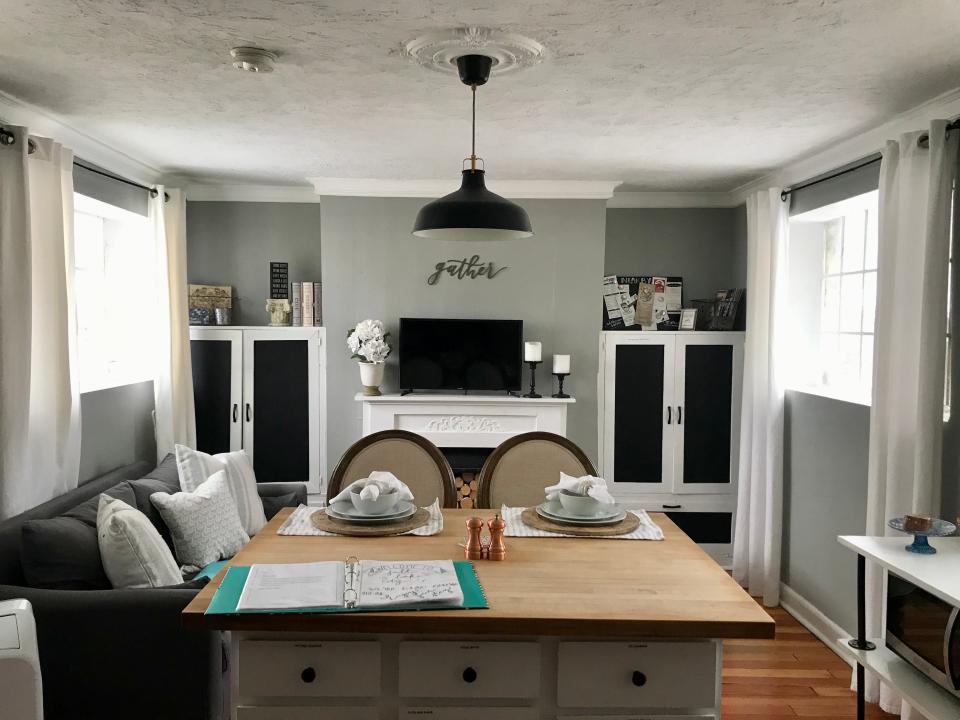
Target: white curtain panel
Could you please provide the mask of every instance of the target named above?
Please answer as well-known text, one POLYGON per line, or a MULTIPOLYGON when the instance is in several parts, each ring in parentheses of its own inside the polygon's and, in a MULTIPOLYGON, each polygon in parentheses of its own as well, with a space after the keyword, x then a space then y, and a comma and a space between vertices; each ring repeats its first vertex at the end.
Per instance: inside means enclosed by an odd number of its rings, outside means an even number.
POLYGON ((787 205, 780 197, 780 187, 752 194, 747 200, 748 260, 746 297, 747 311, 736 529, 734 539, 733 576, 751 595, 761 597, 766 606, 777 606, 779 599, 782 516, 783 438, 784 394, 782 383, 782 335, 786 330, 784 317, 787 280, 787 247, 789 227, 787 205))
POLYGON ((158 295, 158 318, 157 322, 158 360, 154 381, 156 437, 158 462, 178 444, 196 448, 195 420, 189 333, 186 246, 186 198, 182 191, 158 186, 157 197, 150 199, 149 214, 154 232, 156 252, 156 279, 158 295), (165 193, 170 196, 167 202, 164 198, 165 193))
MULTIPOLYGON (((910 512, 938 514, 940 507, 940 474, 944 389, 945 339, 952 181, 956 170, 958 141, 956 132, 947 134, 945 121, 934 121, 929 128, 929 148, 918 146, 919 131, 887 143, 883 152, 879 190, 879 255, 866 523, 866 535, 894 534, 885 526, 888 519, 910 512)), ((867 562, 867 632, 870 637, 883 637, 883 571, 867 562)), ((900 711, 900 698, 868 674, 866 698, 893 713, 900 711)), ((903 717, 918 717, 904 704, 903 717)))
POLYGON ((77 486, 80 450, 80 408, 76 356, 76 320, 73 287, 74 269, 72 151, 47 138, 29 138, 26 128, 7 128, 16 138, 12 145, 0 147, 0 399, 0 519, 15 515, 77 486), (28 154, 29 140, 33 142, 34 152, 28 154))

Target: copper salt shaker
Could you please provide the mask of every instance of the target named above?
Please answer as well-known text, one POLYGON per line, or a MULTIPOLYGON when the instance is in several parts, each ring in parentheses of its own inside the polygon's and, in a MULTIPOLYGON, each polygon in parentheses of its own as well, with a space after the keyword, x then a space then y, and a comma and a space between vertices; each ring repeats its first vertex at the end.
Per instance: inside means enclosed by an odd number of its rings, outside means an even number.
POLYGON ((465 547, 465 557, 469 560, 480 560, 483 556, 483 548, 481 538, 481 533, 484 526, 483 520, 478 517, 471 517, 466 521, 467 533, 467 539, 465 547))
POLYGON ((506 548, 504 542, 504 534, 506 524, 498 512, 495 517, 489 521, 490 537, 488 556, 489 560, 505 560, 506 548))

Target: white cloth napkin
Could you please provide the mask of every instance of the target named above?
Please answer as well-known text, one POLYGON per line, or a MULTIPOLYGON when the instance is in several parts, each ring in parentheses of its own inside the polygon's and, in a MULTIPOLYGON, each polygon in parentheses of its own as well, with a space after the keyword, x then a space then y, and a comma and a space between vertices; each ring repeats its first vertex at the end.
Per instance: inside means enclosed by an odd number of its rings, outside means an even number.
POLYGON ((363 499, 376 500, 381 493, 395 491, 398 495, 397 500, 413 501, 413 495, 409 488, 392 473, 384 471, 374 471, 366 478, 358 479, 346 487, 336 496, 327 502, 331 505, 338 502, 351 502, 350 497, 353 488, 358 487, 362 488, 359 496, 363 499))
POLYGON ((573 477, 561 472, 559 483, 545 488, 547 501, 556 501, 562 489, 580 495, 588 495, 602 504, 609 505, 615 504, 615 500, 608 490, 605 479, 593 476, 573 477))

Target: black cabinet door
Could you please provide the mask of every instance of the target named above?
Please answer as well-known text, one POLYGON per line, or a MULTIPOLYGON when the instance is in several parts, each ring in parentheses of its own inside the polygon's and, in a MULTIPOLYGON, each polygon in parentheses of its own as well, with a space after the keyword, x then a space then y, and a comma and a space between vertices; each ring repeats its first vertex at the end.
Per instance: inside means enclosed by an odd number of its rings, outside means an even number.
POLYGON ((734 392, 735 347, 730 344, 681 344, 678 350, 682 355, 683 369, 679 428, 682 432, 683 449, 681 482, 684 486, 697 485, 702 490, 716 489, 729 487, 731 482, 731 467, 732 415, 734 392))
POLYGON ((312 356, 309 339, 269 339, 265 333, 246 332, 245 337, 245 365, 244 416, 246 424, 244 446, 252 455, 257 482, 305 482, 311 478, 311 451, 317 441, 312 437, 310 395, 316 393, 310 368, 312 356))
POLYGON ((240 369, 240 332, 223 331, 215 335, 211 334, 203 339, 191 339, 191 354, 197 441, 197 450, 213 454, 240 449, 240 419, 239 415, 240 369))
POLYGON ((656 491, 669 480, 672 469, 672 457, 665 442, 666 424, 665 407, 670 401, 670 389, 665 382, 667 370, 672 371, 672 347, 663 343, 614 343, 608 350, 607 367, 613 366, 615 380, 612 385, 613 415, 612 452, 615 484, 630 483, 649 491, 656 491))

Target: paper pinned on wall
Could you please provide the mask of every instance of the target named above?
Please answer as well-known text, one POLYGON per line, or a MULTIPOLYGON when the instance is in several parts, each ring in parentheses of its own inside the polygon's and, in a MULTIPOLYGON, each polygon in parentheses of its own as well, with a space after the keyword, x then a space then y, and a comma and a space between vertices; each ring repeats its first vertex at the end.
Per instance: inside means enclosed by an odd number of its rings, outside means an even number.
POLYGON ((603 280, 603 294, 604 304, 608 321, 608 326, 615 327, 623 327, 623 316, 620 303, 620 287, 616 276, 605 276, 603 280))

